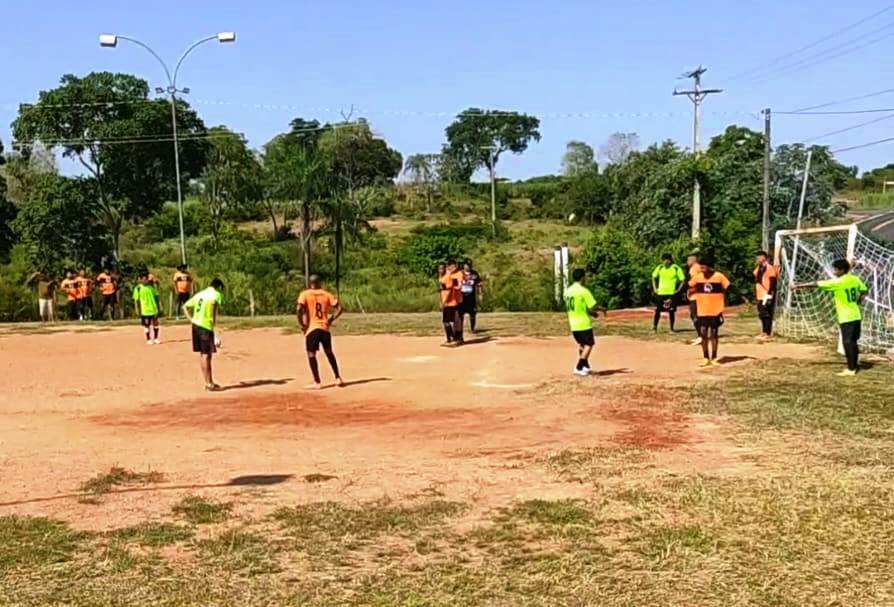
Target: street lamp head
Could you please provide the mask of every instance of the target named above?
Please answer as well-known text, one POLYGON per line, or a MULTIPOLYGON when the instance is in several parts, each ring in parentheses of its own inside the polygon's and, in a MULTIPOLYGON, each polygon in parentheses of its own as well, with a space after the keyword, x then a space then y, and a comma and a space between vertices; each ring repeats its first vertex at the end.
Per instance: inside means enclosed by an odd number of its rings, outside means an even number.
POLYGON ((118 36, 114 34, 101 34, 99 37, 100 46, 108 48, 116 48, 118 41, 118 36))
POLYGON ((221 32, 217 34, 217 38, 220 43, 230 43, 236 41, 236 32, 221 32))

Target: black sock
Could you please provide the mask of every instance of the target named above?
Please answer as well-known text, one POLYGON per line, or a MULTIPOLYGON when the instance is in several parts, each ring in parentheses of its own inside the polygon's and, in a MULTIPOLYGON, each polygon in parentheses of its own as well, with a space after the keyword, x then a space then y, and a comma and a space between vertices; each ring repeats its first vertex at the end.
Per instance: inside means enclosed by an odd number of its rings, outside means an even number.
POLYGON ((455 341, 459 343, 463 343, 464 341, 463 332, 454 330, 455 341))
POLYGON ((149 328, 145 328, 144 330, 145 336, 147 341, 151 341, 150 332, 149 328))
POLYGON ((329 351, 325 352, 325 353, 336 379, 340 379, 340 374, 337 361, 333 351, 329 351))
POLYGON ((470 317, 470 327, 473 332, 476 330, 476 326, 477 314, 471 312, 470 317))
POLYGON ((675 312, 671 310, 670 312, 669 310, 669 318, 670 330, 673 332, 675 329, 675 312))
POLYGON ((154 339, 158 339, 159 335, 159 330, 161 329, 157 326, 156 325, 153 329, 154 333, 154 339))
POLYGON ((447 342, 451 342, 454 341, 454 330, 452 325, 444 325, 447 342))
POLYGON ((589 369, 589 364, 587 360, 583 358, 580 358, 577 364, 576 369, 579 370, 589 369))
POLYGON ((320 378, 318 364, 316 357, 309 357, 309 364, 313 377, 315 383, 317 384, 321 383, 320 378))
POLYGON ((653 318, 653 330, 657 330, 660 321, 661 313, 661 308, 656 308, 653 318))

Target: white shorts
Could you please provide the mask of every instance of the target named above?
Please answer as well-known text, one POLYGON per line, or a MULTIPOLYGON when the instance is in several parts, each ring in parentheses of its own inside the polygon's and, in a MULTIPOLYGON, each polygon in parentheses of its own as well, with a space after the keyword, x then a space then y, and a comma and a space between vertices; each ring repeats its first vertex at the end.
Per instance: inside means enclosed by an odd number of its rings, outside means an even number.
POLYGON ((39 311, 41 318, 51 318, 54 314, 54 299, 47 299, 39 298, 39 311))

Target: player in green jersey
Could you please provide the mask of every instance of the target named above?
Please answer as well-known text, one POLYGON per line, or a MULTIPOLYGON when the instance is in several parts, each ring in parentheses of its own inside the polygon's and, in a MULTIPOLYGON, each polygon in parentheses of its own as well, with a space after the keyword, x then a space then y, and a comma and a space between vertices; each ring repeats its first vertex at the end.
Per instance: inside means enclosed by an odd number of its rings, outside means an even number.
POLYGON ((657 332, 662 312, 668 312, 670 332, 675 332, 675 326, 677 302, 681 290, 685 284, 685 276, 682 269, 675 263, 671 254, 665 253, 662 257, 662 263, 653 269, 652 278, 652 286, 656 299, 656 306, 653 318, 653 331, 657 332))
POLYGON ((861 304, 870 290, 861 279, 850 272, 852 266, 846 259, 840 259, 833 262, 832 271, 834 278, 811 283, 796 285, 796 288, 816 288, 833 294, 840 329, 842 342, 847 362, 847 369, 837 375, 845 377, 855 376, 859 368, 859 348, 858 343, 861 335, 862 315, 861 304))
POLYGON ((578 346, 578 361, 574 371, 575 376, 589 376, 591 372, 589 361, 589 357, 595 344, 595 339, 592 320, 599 315, 595 299, 591 292, 582 284, 585 277, 585 271, 581 269, 575 269, 572 274, 573 284, 565 289, 563 296, 572 335, 578 346))
POLYGON ((207 391, 217 391, 222 388, 213 381, 212 356, 222 344, 216 330, 219 308, 223 301, 222 291, 225 285, 219 278, 215 278, 211 283, 210 287, 195 294, 183 304, 184 313, 192 326, 192 337, 193 351, 200 354, 200 364, 207 391))
POLYGON ((159 314, 160 310, 159 297, 156 287, 149 280, 148 273, 143 273, 138 278, 139 282, 133 291, 133 299, 135 303, 136 314, 141 320, 147 344, 151 345, 160 343, 159 334, 159 314), (154 331, 154 336, 150 334, 154 331))

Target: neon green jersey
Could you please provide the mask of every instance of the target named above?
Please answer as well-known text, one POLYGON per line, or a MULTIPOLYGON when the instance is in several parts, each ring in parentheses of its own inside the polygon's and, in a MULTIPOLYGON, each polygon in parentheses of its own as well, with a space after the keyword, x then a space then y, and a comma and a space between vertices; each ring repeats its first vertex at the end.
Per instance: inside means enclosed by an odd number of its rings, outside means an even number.
POLYGON ((849 273, 835 278, 817 282, 817 288, 833 293, 839 324, 863 320, 860 305, 860 301, 863 295, 868 293, 868 288, 859 277, 849 273))
POLYGON ((210 287, 196 294, 184 304, 186 308, 193 310, 192 319, 192 323, 207 330, 213 331, 215 327, 214 320, 214 313, 215 305, 219 307, 223 302, 223 298, 221 293, 212 287, 210 287))
POLYGON ((592 328, 593 325, 590 310, 596 306, 596 302, 594 297, 590 291, 580 283, 575 283, 564 290, 564 299, 571 331, 584 331, 592 328))
POLYGON ((143 317, 158 316, 158 294, 156 289, 153 285, 139 284, 133 289, 133 300, 139 304, 139 315, 143 317))
POLYGON ((680 284, 684 283, 685 277, 681 268, 675 264, 668 266, 661 264, 655 268, 652 274, 652 278, 658 280, 657 295, 672 295, 676 293, 680 284))

